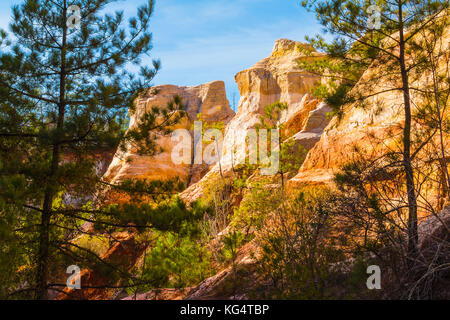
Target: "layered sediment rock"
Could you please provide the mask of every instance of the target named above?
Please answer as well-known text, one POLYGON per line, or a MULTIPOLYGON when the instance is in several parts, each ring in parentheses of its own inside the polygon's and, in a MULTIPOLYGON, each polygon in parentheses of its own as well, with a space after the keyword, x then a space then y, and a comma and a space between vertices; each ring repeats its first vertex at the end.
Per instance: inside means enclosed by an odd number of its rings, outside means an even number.
MULTIPOLYGON (((158 86, 137 100, 136 112, 130 118, 130 129, 135 126, 146 111, 155 106, 164 107, 177 95, 181 97, 187 116, 173 128, 192 131, 193 123, 197 119, 197 115, 201 113, 201 121, 212 122, 220 121, 226 124, 230 121, 234 114, 226 97, 224 81, 216 81, 193 87, 181 87, 170 85, 158 86)), ((131 146, 128 147, 125 153, 118 151, 115 156, 104 177, 107 182, 114 183, 130 178, 135 179, 159 179, 163 180, 178 177, 187 184, 196 182, 208 171, 209 167, 204 165, 174 164, 171 158, 171 154, 174 144, 169 136, 161 136, 156 143, 163 148, 163 152, 152 157, 139 155, 136 149, 131 146)))
MULTIPOLYGON (((222 122, 226 125, 222 149, 221 166, 224 173, 229 172, 235 164, 242 162, 248 154, 248 149, 241 147, 246 144, 247 131, 256 127, 267 105, 280 101, 290 106, 281 115, 280 123, 284 124, 284 135, 292 138, 308 150, 314 146, 328 122, 327 114, 331 109, 311 94, 313 87, 322 80, 319 76, 311 74, 299 68, 298 62, 303 59, 312 59, 324 56, 305 44, 285 39, 277 40, 271 55, 248 69, 240 72, 235 77, 241 95, 237 113, 234 117, 225 93, 224 83, 219 81, 209 83, 195 87, 180 87, 169 85, 156 87, 158 94, 149 93, 138 99, 136 113, 131 116, 130 127, 134 127, 147 109, 156 106, 164 107, 176 94, 180 96, 186 106, 187 117, 175 127, 191 130, 198 114, 202 113, 202 120, 208 122, 222 122), (305 54, 305 49, 314 53, 305 54)), ((128 178, 149 179, 167 179, 177 177, 192 186, 181 195, 188 201, 194 200, 201 196, 202 183, 196 184, 207 172, 206 179, 219 172, 219 165, 209 166, 205 164, 181 165, 174 164, 171 158, 171 153, 174 146, 170 138, 166 136, 158 139, 158 143, 165 151, 153 157, 139 155, 131 145, 125 153, 118 151, 115 156, 104 177, 109 183, 116 183, 128 178)))
MULTIPOLYGON (((342 118, 334 117, 325 129, 320 140, 309 153, 297 176, 290 181, 292 186, 308 183, 329 183, 342 166, 362 154, 367 158, 371 156, 378 156, 390 149, 401 151, 401 141, 404 119, 404 100, 402 91, 393 89, 402 87, 397 73, 386 72, 386 67, 375 63, 365 71, 360 80, 352 90, 368 97, 363 103, 353 103, 343 106, 342 118)), ((421 72, 414 79, 410 79, 410 87, 422 89, 433 87, 432 75, 428 72, 421 72)), ((417 114, 419 108, 424 106, 423 99, 416 90, 411 89, 410 93, 413 114, 417 114)), ((443 52, 450 52, 450 27, 446 31, 441 41, 441 45, 436 47, 443 52)), ((448 56, 440 54, 438 72, 443 73, 448 72, 448 56)), ((425 149, 418 157, 425 160, 432 153, 436 156, 438 148, 433 151, 425 149)), ((413 126, 412 140, 423 129, 417 121, 413 126)), ((440 116, 447 120, 450 116, 448 107, 440 106, 444 113, 440 116)), ((438 134, 429 145, 439 145, 438 134)), ((447 134, 445 149, 450 150, 450 140, 447 134)), ((412 63, 411 57, 407 58, 408 63, 412 63)), ((450 153, 446 156, 450 159, 450 153)), ((440 88, 443 93, 444 88, 440 88)))
MULTIPOLYGON (((285 136, 292 137, 301 145, 308 149, 312 148, 320 138, 320 134, 328 123, 327 113, 332 110, 311 94, 314 87, 321 81, 320 77, 307 72, 298 67, 298 62, 305 59, 311 60, 324 56, 305 44, 291 40, 281 39, 276 42, 271 55, 257 63, 249 69, 239 72, 235 77, 241 96, 236 115, 226 127, 221 158, 221 166, 224 173, 231 170, 236 163, 242 163, 248 154, 248 149, 241 147, 246 144, 247 131, 256 127, 265 111, 265 107, 278 101, 288 104, 288 109, 283 112, 279 122, 284 124, 285 136), (314 52, 310 55, 305 53, 305 49, 314 52)), ((182 197, 189 202, 199 198, 202 194, 202 184, 219 172, 219 168, 217 164, 202 180, 182 193, 182 197)))
MULTIPOLYGON (((401 150, 401 139, 404 121, 403 102, 403 95, 401 91, 389 90, 398 79, 392 79, 392 74, 380 76, 382 68, 378 65, 373 65, 363 74, 359 83, 355 86, 354 90, 362 91, 365 95, 372 96, 365 101, 364 107, 359 106, 355 103, 344 106, 341 118, 335 117, 328 123, 325 116, 329 111, 328 106, 319 104, 310 109, 303 107, 297 109, 294 113, 288 114, 285 123, 289 125, 300 125, 294 129, 299 130, 292 138, 300 139, 304 144, 307 139, 311 139, 310 150, 305 161, 296 176, 288 182, 293 189, 298 186, 331 183, 335 173, 339 171, 341 166, 361 156, 367 159, 381 155, 388 150, 401 150), (373 87, 367 87, 367 78, 378 78, 378 82, 371 82, 373 87), (302 115, 308 110, 307 117, 302 115), (300 117, 293 116, 296 112, 300 117)), ((442 242, 448 239, 449 232, 450 210, 448 206, 438 214, 427 217, 422 217, 423 222, 419 223, 419 246, 424 255, 436 262, 437 253, 442 252, 442 242)), ((229 270, 224 270, 214 276, 205 280, 192 290, 186 299, 198 299, 216 297, 223 298, 223 295, 216 294, 221 292, 229 270)), ((439 143, 437 134, 422 151, 417 155, 425 166, 421 170, 433 172, 436 163, 442 162, 442 154, 437 147, 439 143)), ((256 113, 258 102, 262 100, 258 95, 249 93, 249 97, 241 99, 240 108, 247 108, 256 113)), ((422 89, 428 87, 432 79, 429 74, 423 73, 410 86, 422 89)), ((432 201, 437 188, 438 176, 432 186, 425 186, 421 189, 429 188, 432 196, 426 195, 428 200, 432 201)), ((191 187, 186 196, 196 197, 202 192, 198 184, 191 187)), ((442 50, 450 52, 449 32, 442 40, 442 50)), ((415 103, 413 112, 417 112, 417 105, 421 100, 412 89, 410 95, 415 103)), ((450 137, 446 135, 444 141, 444 148, 447 153, 450 149, 450 137)), ((417 123, 413 128, 413 136, 423 129, 417 123)), ((450 118, 447 106, 442 116, 445 120, 450 118)), ((240 112, 230 124, 230 128, 239 116, 240 112)), ((441 64, 444 73, 448 65, 441 64)), ((245 268, 245 263, 239 262, 239 267, 245 268)), ((246 275, 243 279, 252 279, 251 275, 246 275)), ((242 287, 249 288, 249 284, 245 283, 242 287)), ((447 288, 449 284, 444 284, 442 289, 447 288)), ((450 154, 446 154, 446 158, 450 159, 450 154)))
POLYGON ((328 109, 319 100, 313 97, 311 93, 313 89, 321 80, 319 76, 311 74, 298 67, 298 62, 303 59, 312 59, 323 56, 319 53, 314 53, 310 56, 305 55, 303 49, 314 50, 303 43, 282 39, 275 42, 271 56, 260 61, 250 68, 240 72, 235 77, 241 96, 239 103, 237 114, 226 128, 223 147, 223 170, 230 169, 232 164, 231 159, 237 162, 248 154, 241 154, 247 151, 237 146, 245 145, 246 131, 255 127, 264 113, 265 107, 278 101, 285 103, 290 107, 281 114, 280 123, 284 124, 287 135, 294 134, 304 130, 321 132, 327 123, 325 114, 316 113, 323 117, 317 122, 309 121, 311 113, 320 108, 328 109))

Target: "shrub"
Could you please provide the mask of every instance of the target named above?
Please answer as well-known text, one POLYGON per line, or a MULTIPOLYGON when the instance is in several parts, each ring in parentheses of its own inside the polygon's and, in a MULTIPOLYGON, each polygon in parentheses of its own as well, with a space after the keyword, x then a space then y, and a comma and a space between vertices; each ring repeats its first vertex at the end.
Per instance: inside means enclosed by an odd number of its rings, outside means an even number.
POLYGON ((181 288, 190 286, 200 282, 214 273, 214 269, 211 264, 211 256, 207 249, 197 242, 188 237, 184 237, 170 232, 160 233, 155 245, 146 256, 144 263, 142 281, 150 283, 140 289, 147 290, 154 288, 170 287, 181 288))

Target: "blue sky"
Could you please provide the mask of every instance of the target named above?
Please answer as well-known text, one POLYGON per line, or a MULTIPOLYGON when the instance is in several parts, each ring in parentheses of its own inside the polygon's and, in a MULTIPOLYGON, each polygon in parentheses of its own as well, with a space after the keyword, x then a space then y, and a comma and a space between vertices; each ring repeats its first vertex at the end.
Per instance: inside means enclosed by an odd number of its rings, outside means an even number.
MULTIPOLYGON (((239 97, 238 89, 233 76, 238 72, 247 68, 270 54, 275 40, 282 38, 304 41, 305 35, 313 35, 319 32, 320 28, 312 14, 305 11, 296 0, 156 0, 156 7, 151 27, 154 48, 150 58, 161 58, 162 69, 155 79, 154 84, 196 85, 215 80, 225 80, 229 100, 233 105, 233 94, 236 94, 236 105, 239 97)), ((22 2, 22 0, 0 0, 0 28, 7 28, 11 15, 11 6, 22 2)), ((144 0, 122 0, 110 5, 113 9, 124 10, 126 15, 133 14, 144 0)))

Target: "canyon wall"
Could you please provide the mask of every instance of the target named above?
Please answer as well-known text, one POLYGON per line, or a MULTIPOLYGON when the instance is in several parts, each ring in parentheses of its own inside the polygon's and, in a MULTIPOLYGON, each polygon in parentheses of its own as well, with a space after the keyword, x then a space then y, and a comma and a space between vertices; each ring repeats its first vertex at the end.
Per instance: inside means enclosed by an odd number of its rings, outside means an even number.
MULTIPOLYGON (((248 149, 240 147, 245 146, 247 130, 255 128, 264 112, 266 106, 279 101, 288 104, 288 109, 283 111, 279 122, 284 124, 285 135, 293 139, 309 151, 319 140, 323 130, 328 123, 327 113, 331 111, 329 107, 311 95, 314 86, 322 80, 319 76, 308 73, 298 67, 298 62, 305 59, 311 60, 324 56, 305 44, 285 39, 276 41, 270 56, 260 61, 248 69, 240 72, 235 76, 240 92, 240 99, 236 116, 230 108, 226 95, 224 83, 220 81, 213 82, 194 87, 181 87, 170 85, 157 86, 154 90, 150 90, 136 101, 137 105, 136 112, 131 115, 130 128, 134 128, 147 109, 156 106, 163 107, 176 95, 180 96, 186 107, 187 116, 173 128, 176 129, 183 128, 192 132, 194 122, 201 112, 201 120, 207 122, 222 122, 225 126, 221 160, 221 166, 224 173, 230 172, 233 166, 246 158, 248 149), (305 50, 314 52, 306 55, 305 50)), ((172 162, 171 155, 174 144, 169 136, 161 136, 157 142, 165 151, 153 157, 138 154, 136 149, 130 144, 125 152, 118 150, 104 177, 106 181, 113 184, 127 179, 165 179, 177 177, 191 186, 181 195, 186 201, 193 201, 201 196, 203 183, 219 172, 219 163, 210 166, 205 164, 177 165, 172 162)))
MULTIPOLYGON (((229 170, 232 164, 244 159, 246 155, 241 153, 247 150, 237 147, 245 145, 246 131, 255 127, 264 113, 266 106, 279 101, 288 105, 288 109, 283 112, 279 122, 284 124, 288 136, 302 132, 308 132, 317 134, 316 139, 320 139, 320 134, 327 123, 325 114, 331 110, 317 99, 313 97, 311 93, 313 89, 321 80, 319 76, 308 73, 298 67, 298 62, 303 59, 311 60, 315 57, 322 57, 322 54, 315 52, 311 56, 307 56, 302 49, 314 50, 305 44, 285 39, 280 39, 275 44, 271 56, 260 61, 250 68, 240 72, 235 77, 241 96, 236 115, 226 128, 222 153, 223 170, 229 170)), ((298 135, 296 139, 301 140, 302 136, 298 135)))
MULTIPOLYGON (((220 165, 175 165, 171 160, 171 152, 173 145, 169 137, 162 137, 159 141, 166 151, 154 157, 139 156, 131 146, 125 153, 117 152, 104 178, 114 183, 126 178, 139 178, 162 179, 177 177, 189 182, 190 186, 179 195, 187 202, 191 202, 203 196, 205 184, 218 177, 219 169, 224 174, 230 173, 234 165, 247 155, 247 150, 238 147, 246 144, 246 133, 257 126, 266 106, 278 101, 287 103, 289 107, 283 112, 279 122, 284 124, 287 136, 309 151, 298 173, 289 181, 289 185, 294 188, 304 185, 331 183, 334 176, 344 164, 361 154, 368 157, 376 155, 390 148, 399 148, 399 139, 403 124, 403 97, 401 92, 388 89, 399 79, 392 79, 391 75, 380 76, 380 67, 375 63, 363 74, 360 81, 353 90, 365 92, 369 96, 363 105, 355 103, 344 106, 342 116, 329 119, 330 107, 312 95, 313 87, 323 79, 299 68, 297 63, 303 59, 313 60, 324 56, 306 45, 299 42, 282 39, 277 41, 270 56, 260 61, 250 68, 240 72, 235 77, 241 95, 236 116, 231 110, 227 101, 223 82, 214 82, 195 87, 158 86, 158 95, 148 95, 141 97, 138 101, 137 113, 132 116, 130 127, 134 126, 148 107, 161 106, 172 99, 174 95, 180 95, 186 105, 187 117, 176 127, 192 130, 192 124, 200 112, 204 121, 221 121, 226 124, 220 165), (367 79, 378 77, 378 82, 371 82, 371 87, 367 87, 367 79), (312 56, 305 54, 303 49, 312 50, 312 56)), ((200 283, 186 297, 196 299, 216 297, 219 288, 231 274, 231 267, 200 283)), ((250 253, 254 245, 250 243, 239 251, 238 264, 251 266, 254 262, 250 253)), ((411 84, 420 88, 429 84, 430 74, 422 74, 411 84)), ((450 52, 448 34, 443 41, 450 52)), ((450 144, 447 136, 445 149, 450 151, 450 144)), ((418 99, 415 93, 411 92, 412 100, 418 99)), ((444 117, 449 116, 448 107, 444 117)), ((436 223, 431 221, 431 228, 436 223)), ((413 130, 421 130, 418 126, 413 130)), ((444 212, 448 217, 448 209, 444 212)))
MULTIPOLYGON (((328 123, 327 115, 332 109, 312 95, 313 88, 322 80, 320 76, 314 75, 299 68, 298 62, 305 59, 310 61, 323 56, 307 45, 302 43, 285 39, 281 39, 276 41, 272 52, 270 56, 260 61, 250 68, 238 73, 235 77, 240 93, 240 98, 237 113, 226 127, 222 150, 221 165, 224 174, 230 171, 235 164, 242 163, 248 154, 248 149, 241 147, 246 145, 247 130, 255 128, 264 114, 265 107, 278 101, 288 104, 288 109, 283 111, 279 123, 284 124, 285 134, 293 139, 308 150, 314 146, 319 140, 322 132, 328 123), (312 54, 306 54, 305 51, 312 51, 312 54)), ((182 198, 189 202, 202 196, 203 184, 216 176, 220 169, 217 164, 199 183, 193 185, 181 194, 182 198)))
MULTIPOLYGON (((172 99, 174 95, 179 95, 186 106, 187 117, 175 127, 192 131, 193 123, 201 112, 203 121, 222 121, 225 125, 220 165, 175 165, 171 158, 173 143, 168 136, 162 137, 157 141, 164 148, 164 152, 153 157, 141 156, 130 146, 125 153, 117 152, 105 175, 106 180, 113 183, 129 178, 164 179, 178 177, 189 186, 180 196, 188 202, 195 200, 202 196, 204 183, 215 178, 221 169, 223 174, 229 173, 233 167, 248 157, 249 149, 241 147, 246 145, 247 131, 256 127, 265 111, 266 106, 278 101, 287 103, 288 109, 282 113, 279 123, 284 124, 286 135, 310 151, 296 176, 289 181, 290 186, 295 187, 300 185, 332 182, 335 173, 347 162, 357 156, 355 146, 360 154, 374 155, 393 147, 397 148, 403 124, 402 93, 397 90, 389 90, 398 79, 392 78, 391 74, 379 75, 380 66, 376 62, 362 75, 360 80, 353 90, 364 92, 368 97, 363 105, 356 103, 349 104, 343 107, 342 116, 329 119, 330 108, 312 95, 313 87, 322 80, 320 76, 309 73, 299 68, 298 62, 302 60, 312 61, 323 56, 308 45, 285 39, 281 39, 276 41, 271 55, 235 76, 240 92, 240 99, 236 116, 230 109, 223 82, 217 81, 194 87, 180 87, 169 85, 156 87, 158 94, 147 94, 137 100, 137 111, 131 118, 130 127, 134 126, 147 108, 154 106, 163 106, 172 99), (376 82, 369 82, 373 78, 377 78, 376 82)), ((411 85, 419 88, 429 84, 431 80, 429 74, 420 75, 411 85)), ((449 47, 448 33, 443 39, 443 46, 449 47)), ((417 101, 416 93, 412 90, 411 98, 417 101)))
MULTIPOLYGON (((389 150, 402 150, 401 139, 405 115, 403 92, 395 88, 400 88, 401 84, 397 72, 395 76, 391 73, 382 74, 386 66, 380 66, 376 60, 364 73, 359 81, 352 90, 363 93, 367 98, 362 104, 360 101, 343 106, 342 118, 334 117, 325 129, 319 141, 309 153, 297 176, 290 181, 291 185, 296 186, 300 184, 330 183, 334 176, 344 164, 363 155, 365 158, 379 156, 389 150)), ((415 89, 410 90, 413 117, 417 120, 412 127, 413 152, 417 147, 420 133, 425 127, 420 125, 419 109, 427 105, 420 90, 433 90, 433 79, 431 73, 418 70, 417 74, 413 75, 410 80, 410 87, 415 89)), ((447 28, 437 47, 444 55, 434 52, 439 57, 437 74, 448 74, 449 70, 450 34, 450 28, 447 28)), ((430 158, 428 165, 439 156, 440 142, 437 134, 417 157, 425 162, 430 158)), ((448 106, 441 105, 442 119, 448 119, 450 115, 448 106)), ((447 134, 445 138, 445 150, 450 150, 450 140, 447 134)), ((408 67, 413 63, 412 57, 407 57, 408 67)), ((414 37, 420 42, 419 38, 424 36, 419 34, 414 37)), ((431 105, 433 105, 434 98, 431 98, 431 105)), ((450 154, 446 154, 449 161, 450 154)), ((442 85, 447 85, 442 80, 442 85)), ((444 88, 439 89, 444 92, 444 88)))
MULTIPOLYGON (((201 114, 201 121, 212 122, 220 121, 227 124, 234 115, 227 100, 224 81, 216 81, 193 87, 180 87, 172 85, 164 85, 155 87, 156 90, 150 90, 138 99, 136 111, 130 118, 130 128, 135 127, 145 112, 153 107, 164 107, 177 95, 181 98, 187 115, 172 129, 185 129, 192 132, 193 124, 197 119, 198 114, 201 114)), ((104 177, 105 180, 111 183, 116 183, 130 178, 157 180, 178 177, 187 184, 196 182, 208 171, 209 165, 191 165, 187 164, 175 165, 171 159, 171 155, 174 145, 169 134, 158 138, 157 143, 164 151, 152 157, 138 154, 136 148, 128 144, 126 152, 117 151, 104 177)))
MULTIPOLYGON (((317 102, 315 108, 310 109, 303 103, 298 103, 299 99, 290 102, 297 107, 296 112, 301 115, 303 110, 309 110, 308 117, 301 116, 297 118, 288 113, 285 119, 286 123, 300 124, 295 129, 300 131, 293 137, 305 137, 311 135, 313 139, 306 158, 297 175, 289 181, 289 186, 294 189, 307 185, 326 184, 333 187, 333 178, 342 166, 353 160, 366 159, 375 159, 390 151, 401 152, 404 121, 404 111, 403 92, 397 89, 399 80, 397 74, 382 74, 383 67, 375 62, 362 76, 352 91, 362 92, 368 98, 362 103, 353 103, 343 106, 341 117, 334 116, 329 123, 324 115, 330 110, 326 105, 317 102)), ((419 208, 420 223, 419 228, 419 245, 422 251, 434 259, 442 244, 435 239, 444 239, 449 235, 447 226, 450 219, 450 211, 449 202, 441 204, 436 201, 442 181, 440 175, 442 159, 439 135, 435 134, 430 140, 425 139, 426 146, 418 151, 415 165, 417 181, 421 181, 423 174, 430 174, 432 178, 419 187, 422 196, 436 208, 444 208, 441 212, 432 217, 422 215, 419 208)), ((184 299, 224 299, 223 289, 233 281, 231 266, 205 280, 192 290, 184 299)), ((240 249, 236 262, 239 266, 239 274, 245 284, 240 286, 241 292, 234 293, 233 299, 245 299, 249 297, 244 294, 254 284, 262 281, 256 277, 256 264, 248 249, 251 242, 240 249)), ((236 76, 244 93, 239 108, 249 109, 258 115, 259 101, 266 99, 265 103, 270 103, 265 94, 252 93, 251 86, 255 78, 248 75, 248 70, 236 76)), ((416 122, 412 127, 413 153, 425 142, 419 140, 429 123, 420 123, 419 109, 427 104, 417 90, 411 90, 410 95, 416 122)), ((441 40, 440 49, 448 54, 442 56, 437 70, 448 76, 450 44, 450 28, 441 40)), ((433 80, 430 74, 420 71, 410 85, 414 88, 425 90, 433 87, 433 80)), ((444 148, 448 164, 450 164, 450 137, 447 133, 444 137, 444 148)), ((442 118, 447 121, 450 117, 448 98, 442 107, 442 118)), ((185 192, 187 198, 201 191, 197 183, 185 192)), ((300 77, 294 79, 287 87, 298 86, 304 79, 300 77)), ((245 119, 245 115, 240 115, 240 111, 230 123, 230 129, 238 118, 245 119)), ((447 83, 447 88, 441 86, 442 93, 449 90, 447 83)), ((289 100, 290 95, 284 95, 285 99, 289 100)), ((419 197, 419 206, 424 204, 419 197)), ((234 125, 234 130, 238 131, 238 125, 234 125)), ((432 101, 430 105, 436 108, 432 101)))

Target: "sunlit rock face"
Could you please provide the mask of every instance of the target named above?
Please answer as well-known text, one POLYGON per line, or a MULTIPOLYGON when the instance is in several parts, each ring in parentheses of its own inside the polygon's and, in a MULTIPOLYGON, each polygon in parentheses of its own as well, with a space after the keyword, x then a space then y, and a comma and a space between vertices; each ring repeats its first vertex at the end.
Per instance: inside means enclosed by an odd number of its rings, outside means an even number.
MULTIPOLYGON (((401 109, 403 96, 401 92, 389 91, 367 99, 364 106, 359 107, 356 103, 344 106, 342 118, 334 117, 322 133, 320 140, 309 153, 297 176, 291 180, 291 184, 300 183, 316 183, 329 182, 342 165, 351 160, 356 146, 368 156, 373 153, 379 152, 382 144, 387 142, 387 135, 392 130, 399 133, 401 129, 402 110, 401 109)), ((365 79, 370 79, 380 71, 375 67, 367 70, 362 77, 360 83, 353 90, 369 90, 363 86, 365 79)), ((380 79, 373 90, 383 91, 391 85, 380 79)))
MULTIPOLYGON (((246 141, 247 130, 255 128, 264 112, 266 106, 279 101, 288 104, 289 108, 283 112, 280 122, 284 124, 285 136, 292 137, 307 149, 311 149, 320 138, 320 134, 328 123, 327 113, 332 110, 319 100, 312 96, 313 88, 322 80, 319 76, 311 74, 299 68, 298 62, 305 59, 312 60, 323 55, 316 52, 306 44, 284 39, 276 41, 271 55, 248 69, 238 73, 235 77, 240 93, 240 98, 237 113, 226 127, 222 151, 221 164, 224 173, 230 171, 232 167, 243 160, 248 154, 248 149, 242 148, 246 141), (304 49, 312 50, 312 55, 306 55, 304 49)), ((188 201, 194 200, 202 196, 202 183, 218 173, 220 166, 216 165, 202 180, 182 193, 182 197, 188 201)))
MULTIPOLYGON (((287 135, 298 133, 304 129, 311 112, 319 107, 320 101, 313 97, 311 93, 315 85, 322 80, 319 76, 310 74, 298 67, 298 62, 303 59, 314 59, 314 56, 323 56, 315 52, 312 57, 307 58, 303 50, 307 45, 282 38, 275 43, 271 56, 260 61, 250 68, 238 73, 235 77, 241 95, 237 113, 226 129, 224 140, 222 160, 224 164, 224 170, 230 169, 234 146, 234 162, 246 157, 245 150, 237 147, 245 144, 246 130, 253 128, 260 122, 260 117, 264 114, 265 106, 279 101, 288 104, 289 108, 281 115, 280 123, 285 123, 285 130, 287 135)), ((311 130, 318 129, 310 127, 311 130)))
MULTIPOLYGON (((329 183, 342 166, 356 157, 355 146, 358 147, 359 153, 366 157, 379 156, 390 148, 400 150, 399 137, 401 138, 404 120, 403 95, 401 91, 389 90, 395 87, 399 87, 399 76, 390 74, 382 74, 383 67, 374 63, 362 76, 360 80, 353 89, 369 97, 362 106, 355 103, 344 106, 342 119, 334 117, 325 129, 319 141, 309 153, 297 176, 290 181, 292 186, 308 183, 329 183), (377 81, 366 81, 376 77, 377 81), (370 87, 366 83, 371 83, 370 87)), ((432 86, 432 78, 430 74, 421 72, 410 84, 413 88, 423 88, 432 86)), ((434 147, 436 151, 425 148, 418 158, 423 159, 429 157, 430 153, 436 155, 439 142, 437 134, 434 140, 429 144, 430 148, 434 147)), ((450 52, 450 28, 447 29, 439 47, 442 52, 450 52)), ((417 91, 411 90, 410 94, 412 101, 413 114, 417 112, 417 108, 424 105, 418 96, 417 91)), ((447 72, 448 55, 440 57, 439 72, 447 72)), ((445 149, 450 151, 450 140, 448 135, 445 140, 446 144, 445 149)), ((449 119, 450 115, 448 105, 442 118, 449 119)), ((413 129, 413 137, 421 128, 417 124, 413 129)), ((410 56, 407 63, 411 63, 410 56)), ((450 159, 450 154, 446 156, 450 159)))
MULTIPOLYGON (((197 119, 197 115, 201 113, 202 120, 206 122, 215 122, 220 121, 226 124, 230 121, 234 114, 226 97, 225 84, 221 81, 216 81, 193 87, 182 87, 171 85, 156 86, 156 95, 153 89, 136 101, 137 106, 136 111, 130 118, 130 128, 134 128, 145 112, 155 106, 164 107, 177 95, 181 97, 187 116, 174 127, 174 129, 185 129, 192 132, 193 124, 197 119)), ((194 165, 186 164, 176 165, 172 160, 171 154, 174 146, 170 136, 162 136, 156 142, 165 150, 154 157, 139 155, 133 146, 128 146, 126 152, 117 151, 115 156, 104 177, 109 183, 116 183, 126 179, 148 179, 153 180, 160 179, 164 180, 176 177, 188 184, 198 181, 209 169, 209 165, 194 165)))

